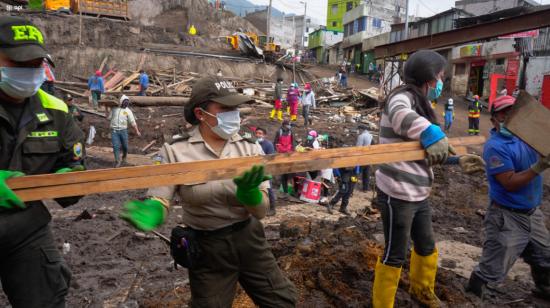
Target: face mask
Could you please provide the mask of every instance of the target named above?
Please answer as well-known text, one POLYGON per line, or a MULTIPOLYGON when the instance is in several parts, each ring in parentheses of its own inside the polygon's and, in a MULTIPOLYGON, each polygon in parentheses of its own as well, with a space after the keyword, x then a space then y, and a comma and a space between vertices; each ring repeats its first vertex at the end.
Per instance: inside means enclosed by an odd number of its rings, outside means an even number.
POLYGON ((259 137, 258 136, 257 141, 261 143, 262 141, 263 143, 264 139, 263 137, 259 137))
POLYGON ((44 68, 31 68, 9 67, 0 67, 0 88, 7 96, 17 99, 24 99, 33 96, 39 89, 45 80, 45 75, 44 68))
POLYGON ((231 137, 239 132, 240 128, 241 119, 240 118, 240 113, 238 110, 225 112, 221 112, 215 115, 208 112, 203 109, 203 111, 209 115, 216 117, 218 124, 212 128, 206 121, 206 124, 210 127, 213 132, 223 139, 227 140, 231 138, 231 137))
POLYGON ((504 122, 499 122, 499 133, 504 136, 510 138, 514 136, 512 132, 507 129, 504 124, 504 122))
POLYGON ((313 136, 309 135, 307 136, 307 140, 313 140, 313 136))
POLYGON ((123 108, 123 109, 128 107, 129 105, 129 101, 125 101, 127 100, 123 101, 122 105, 121 103, 121 108, 123 108))
POLYGON ((443 87, 443 83, 442 81, 438 79, 435 88, 429 87, 428 92, 427 98, 431 101, 436 99, 441 95, 443 87))

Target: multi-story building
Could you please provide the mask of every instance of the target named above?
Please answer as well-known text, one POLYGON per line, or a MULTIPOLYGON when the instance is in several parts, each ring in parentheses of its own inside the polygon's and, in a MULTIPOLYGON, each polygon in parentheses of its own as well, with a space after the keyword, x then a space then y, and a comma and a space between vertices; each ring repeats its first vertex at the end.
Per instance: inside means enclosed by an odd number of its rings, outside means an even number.
MULTIPOLYGON (((308 33, 312 32, 318 25, 309 17, 306 19, 306 23, 304 24, 304 15, 294 16, 296 15, 288 16, 282 15, 284 16, 272 16, 270 20, 270 36, 274 38, 275 43, 280 44, 283 49, 301 49, 304 45, 306 49, 308 45, 308 33)), ((247 14, 245 18, 249 21, 259 30, 265 35, 267 32, 267 10, 265 9, 247 14)))
POLYGON ((329 54, 327 48, 336 44, 342 41, 343 35, 341 32, 328 31, 325 27, 321 27, 314 31, 309 34, 308 49, 312 51, 312 55, 317 63, 322 64, 329 64, 329 54))
POLYGON ((359 5, 363 0, 328 0, 327 15, 326 29, 330 31, 340 32, 344 32, 343 22, 343 18, 345 13, 353 9, 359 5))
POLYGON ((344 51, 344 57, 353 64, 355 68, 363 66, 362 44, 365 39, 390 31, 393 23, 402 21, 405 17, 405 10, 406 0, 395 0, 391 1, 383 0, 371 0, 361 4, 346 13, 343 18, 344 32, 344 38, 342 42, 342 47, 344 51))

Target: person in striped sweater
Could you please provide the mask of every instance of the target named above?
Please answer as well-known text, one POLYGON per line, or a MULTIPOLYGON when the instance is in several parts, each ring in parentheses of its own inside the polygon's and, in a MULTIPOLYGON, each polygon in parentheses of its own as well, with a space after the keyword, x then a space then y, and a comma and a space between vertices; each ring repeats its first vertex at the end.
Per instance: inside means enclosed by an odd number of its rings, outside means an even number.
POLYGON ((405 84, 393 90, 388 96, 384 104, 380 125, 380 143, 385 144, 419 140, 427 154, 427 160, 381 164, 376 173, 377 196, 375 203, 381 211, 384 229, 385 245, 384 255, 380 257, 376 265, 372 299, 374 307, 393 307, 395 295, 399 282, 402 266, 405 262, 410 238, 414 244, 410 263, 410 295, 424 305, 431 307, 440 307, 440 302, 434 292, 435 279, 437 266, 437 253, 433 234, 431 212, 428 200, 434 178, 432 166, 447 163, 459 164, 465 173, 484 172, 483 160, 477 155, 467 155, 460 157, 449 157, 454 151, 439 125, 434 111, 429 103, 440 96, 443 86, 442 82, 446 61, 439 53, 428 50, 420 50, 411 55, 404 67, 405 84))

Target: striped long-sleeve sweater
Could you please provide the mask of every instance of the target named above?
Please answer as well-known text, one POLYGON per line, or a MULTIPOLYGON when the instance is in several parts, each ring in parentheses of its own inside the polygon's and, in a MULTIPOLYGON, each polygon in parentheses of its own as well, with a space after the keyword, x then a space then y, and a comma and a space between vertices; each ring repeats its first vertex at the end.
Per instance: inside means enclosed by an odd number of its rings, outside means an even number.
MULTIPOLYGON (((431 167, 424 161, 415 161, 413 162, 401 162, 385 164, 380 165, 376 173, 376 183, 378 188, 391 197, 407 201, 415 202, 425 200, 430 194, 434 176, 431 167)), ((409 92, 403 92, 393 96, 385 105, 380 124, 380 144, 386 144, 416 140, 420 140, 422 132, 426 130, 432 123, 427 119, 419 115, 415 110, 415 106, 413 102, 413 95, 409 92)))

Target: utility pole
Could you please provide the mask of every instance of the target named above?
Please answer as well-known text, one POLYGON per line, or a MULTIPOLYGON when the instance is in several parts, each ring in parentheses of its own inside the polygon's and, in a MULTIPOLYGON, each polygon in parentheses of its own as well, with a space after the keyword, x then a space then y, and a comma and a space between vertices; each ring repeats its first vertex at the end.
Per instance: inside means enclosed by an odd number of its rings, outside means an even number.
POLYGON ((307 22, 307 0, 305 0, 304 2, 303 0, 304 6, 304 13, 303 26, 302 37, 301 41, 302 49, 306 50, 305 45, 305 35, 307 35, 307 26, 306 28, 307 22))
POLYGON ((269 42, 270 35, 271 35, 270 31, 271 23, 271 18, 272 4, 272 0, 269 1, 269 6, 267 9, 267 29, 266 27, 267 42, 269 42))
POLYGON ((402 40, 407 40, 408 38, 408 34, 409 16, 409 0, 406 0, 405 18, 405 26, 402 37, 402 40))

